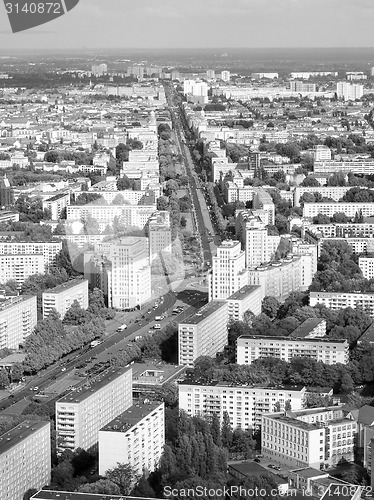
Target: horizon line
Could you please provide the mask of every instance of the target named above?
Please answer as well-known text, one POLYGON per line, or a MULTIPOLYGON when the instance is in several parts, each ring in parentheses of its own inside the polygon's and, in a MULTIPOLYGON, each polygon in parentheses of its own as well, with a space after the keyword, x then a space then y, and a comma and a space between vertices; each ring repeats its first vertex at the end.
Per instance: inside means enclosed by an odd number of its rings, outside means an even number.
MULTIPOLYGON (((326 49, 341 50, 360 50, 364 49, 366 50, 370 49, 374 50, 374 46, 359 46, 355 47, 339 46, 313 46, 295 47, 285 46, 269 47, 265 46, 251 47, 172 47, 95 47, 88 47, 84 46, 77 48, 47 48, 43 47, 37 48, 22 47, 16 48, 5 48, 4 46, 0 48, 0 52, 35 51, 35 50, 48 52, 57 51, 77 51, 100 50, 124 50, 145 51, 168 50, 172 51, 187 50, 205 50, 209 51, 214 50, 291 50, 322 50, 326 49)), ((0 35, 6 33, 0 31, 0 35)), ((45 32, 38 32, 41 34, 45 32)), ((34 34, 38 34, 35 31, 34 34)))

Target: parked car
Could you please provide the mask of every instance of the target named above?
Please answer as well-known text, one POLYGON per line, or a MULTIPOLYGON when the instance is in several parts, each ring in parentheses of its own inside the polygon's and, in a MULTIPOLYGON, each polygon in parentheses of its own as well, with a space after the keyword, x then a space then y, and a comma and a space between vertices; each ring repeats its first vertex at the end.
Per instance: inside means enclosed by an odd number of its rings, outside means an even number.
POLYGON ((259 458, 255 458, 254 461, 255 462, 260 463, 261 462, 259 458))

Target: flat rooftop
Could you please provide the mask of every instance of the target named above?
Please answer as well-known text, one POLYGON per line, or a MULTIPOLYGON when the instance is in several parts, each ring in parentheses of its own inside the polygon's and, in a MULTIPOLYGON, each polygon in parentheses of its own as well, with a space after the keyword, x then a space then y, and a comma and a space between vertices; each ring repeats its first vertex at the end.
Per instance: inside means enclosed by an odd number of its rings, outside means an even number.
POLYGON ((41 500, 154 500, 154 499, 142 497, 143 498, 135 497, 131 497, 120 495, 113 495, 95 494, 87 493, 65 492, 60 491, 40 490, 39 492, 34 494, 30 499, 41 500))
POLYGON ((120 432, 126 432, 159 407, 164 403, 157 402, 151 402, 149 403, 136 403, 114 419, 102 428, 101 427, 100 431, 120 432))
POLYGON ((79 403, 90 397, 94 393, 100 390, 104 387, 123 375, 127 372, 131 371, 131 367, 125 367, 123 368, 111 369, 106 372, 100 376, 93 380, 88 382, 77 390, 71 392, 67 394, 62 398, 57 401, 57 403, 63 403, 67 404, 72 403, 79 403))
POLYGON ((19 296, 7 298, 4 299, 6 300, 0 300, 0 311, 10 308, 16 305, 31 299, 35 297, 31 295, 25 295, 23 296, 19 296))
POLYGON ((260 285, 246 285, 239 290, 237 291, 233 294, 227 299, 225 300, 241 300, 261 288, 260 285))
POLYGON ((87 283, 87 288, 88 286, 88 280, 80 279, 75 279, 59 285, 54 288, 45 291, 43 294, 56 294, 70 289, 76 286, 80 285, 84 283, 87 283))
POLYGON ((6 452, 21 441, 27 438, 44 427, 50 424, 50 422, 42 421, 37 421, 25 420, 25 421, 0 436, 0 455, 6 452))
POLYGON ((296 469, 289 471, 303 477, 309 478, 318 477, 328 477, 328 473, 322 471, 311 467, 306 467, 308 468, 296 469))
POLYGON ((293 418, 286 416, 282 413, 282 415, 277 415, 265 414, 262 416, 270 418, 271 416, 271 419, 280 422, 290 425, 294 427, 297 427, 303 430, 310 431, 315 430, 320 428, 317 425, 308 423, 297 419, 298 418, 293 418))
POLYGON ((237 338, 240 339, 248 339, 264 341, 273 340, 271 341, 290 342, 296 343, 298 342, 321 343, 342 344, 347 343, 347 339, 338 339, 314 338, 309 338, 303 339, 295 338, 280 336, 274 336, 264 337, 252 335, 243 335, 237 338))
POLYGON ((291 331, 290 337, 295 338, 303 338, 305 337, 312 332, 315 328, 319 327, 322 323, 326 323, 327 322, 323 319, 319 318, 308 318, 292 332, 291 331))
POLYGON ((289 385, 281 386, 270 387, 265 385, 237 385, 227 382, 212 381, 208 384, 201 383, 197 382, 193 382, 186 380, 183 381, 178 384, 181 385, 201 387, 220 387, 236 389, 244 390, 259 389, 263 389, 271 391, 278 390, 284 390, 301 391, 306 386, 301 385, 297 385, 293 386, 289 385))
POLYGON ((187 317, 185 320, 181 321, 180 325, 189 324, 198 324, 219 310, 221 307, 226 306, 226 302, 222 301, 213 301, 204 306, 196 312, 187 317))
POLYGON ((186 365, 172 365, 152 363, 135 363, 131 365, 133 377, 133 385, 161 385, 174 379, 183 374, 186 370, 186 365))

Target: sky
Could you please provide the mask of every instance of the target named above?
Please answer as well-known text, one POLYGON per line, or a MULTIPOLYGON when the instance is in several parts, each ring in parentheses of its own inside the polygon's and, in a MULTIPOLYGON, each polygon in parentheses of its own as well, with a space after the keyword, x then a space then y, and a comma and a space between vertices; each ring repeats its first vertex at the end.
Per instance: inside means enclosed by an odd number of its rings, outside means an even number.
POLYGON ((12 34, 4 5, 0 0, 0 49, 2 53, 12 49, 44 49, 121 48, 193 48, 328 47, 374 47, 374 0, 132 0, 83 0, 67 14, 45 25, 20 33, 12 34))

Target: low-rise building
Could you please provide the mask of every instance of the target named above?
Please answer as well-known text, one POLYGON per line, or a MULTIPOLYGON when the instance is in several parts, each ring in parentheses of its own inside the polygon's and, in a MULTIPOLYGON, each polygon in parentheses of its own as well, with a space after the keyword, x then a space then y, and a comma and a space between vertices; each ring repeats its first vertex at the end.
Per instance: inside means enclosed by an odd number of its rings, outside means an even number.
POLYGON ((137 402, 109 423, 104 426, 99 432, 99 474, 105 476, 106 471, 116 467, 118 463, 123 463, 130 464, 140 476, 145 470, 149 473, 154 471, 158 464, 162 454, 165 442, 164 403, 154 402, 145 403, 141 402, 137 402))

